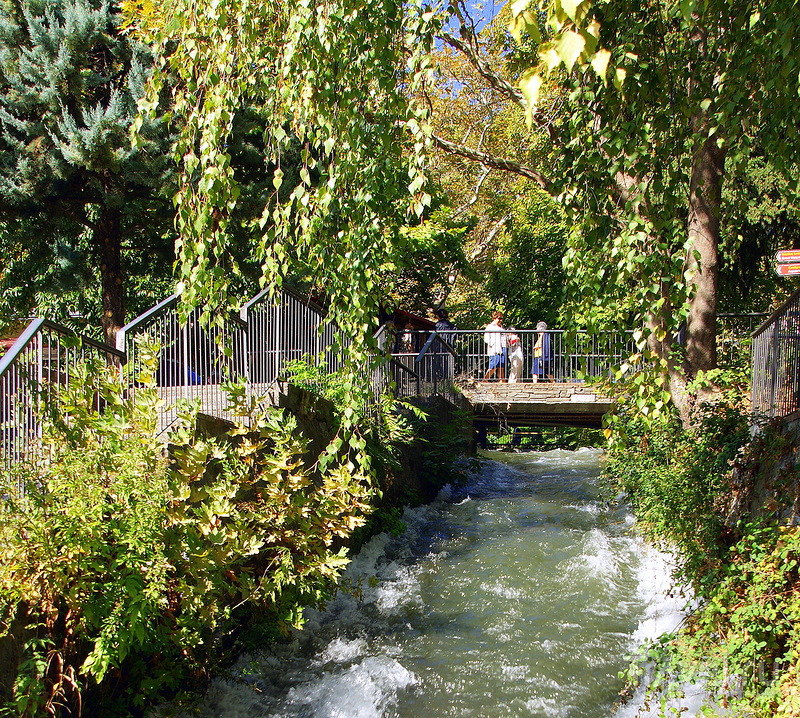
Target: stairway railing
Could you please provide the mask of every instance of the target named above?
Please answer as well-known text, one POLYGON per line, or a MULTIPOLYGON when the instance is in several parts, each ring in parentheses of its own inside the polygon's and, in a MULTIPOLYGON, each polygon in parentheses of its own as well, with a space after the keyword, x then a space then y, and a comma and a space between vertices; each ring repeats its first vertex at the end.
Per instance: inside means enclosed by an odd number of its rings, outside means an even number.
POLYGON ((38 418, 38 408, 52 399, 57 388, 67 387, 74 380, 72 370, 75 365, 93 355, 120 366, 126 357, 123 352, 47 319, 38 318, 32 320, 16 341, 0 359, 0 469, 7 473, 15 463, 31 458, 31 452, 41 434, 41 428, 38 418))
POLYGON ((143 340, 157 346, 156 384, 167 408, 160 419, 160 431, 164 430, 177 419, 175 404, 180 400, 200 401, 201 412, 215 417, 229 420, 233 418, 227 410, 227 399, 219 384, 227 380, 248 380, 248 330, 246 322, 236 315, 229 315, 221 326, 212 322, 205 325, 201 319, 202 309, 193 310, 186 321, 180 320, 178 295, 172 295, 124 326, 117 334, 117 348, 133 366, 133 374, 137 375, 141 366, 143 340))
POLYGON ((233 420, 221 382, 228 380, 243 380, 252 392, 263 393, 283 374, 287 361, 303 359, 319 362, 327 372, 333 372, 342 365, 342 350, 347 344, 322 307, 289 290, 282 290, 276 296, 264 291, 248 302, 238 315, 228 315, 223 322, 203 322, 200 309, 190 313, 186 321, 180 320, 178 295, 170 296, 118 330, 115 348, 76 333, 46 319, 35 319, 0 360, 0 469, 8 469, 26 456, 33 440, 40 434, 37 408, 39 400, 48 402, 56 385, 66 385, 71 379, 70 368, 90 351, 118 364, 130 364, 131 375, 136 376, 141 369, 145 340, 157 349, 156 384, 165 405, 158 423, 162 432, 177 419, 176 402, 183 399, 200 402, 200 412, 217 418, 233 420))

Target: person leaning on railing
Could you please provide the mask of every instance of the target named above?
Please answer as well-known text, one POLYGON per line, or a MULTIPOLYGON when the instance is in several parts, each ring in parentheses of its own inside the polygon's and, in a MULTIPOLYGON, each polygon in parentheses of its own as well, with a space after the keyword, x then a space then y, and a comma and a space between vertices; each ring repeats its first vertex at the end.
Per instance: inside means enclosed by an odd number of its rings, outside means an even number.
POLYGON ((537 325, 538 338, 534 346, 533 353, 532 380, 537 383, 544 374, 551 381, 553 378, 551 342, 549 333, 547 331, 547 325, 544 321, 540 321, 537 325))

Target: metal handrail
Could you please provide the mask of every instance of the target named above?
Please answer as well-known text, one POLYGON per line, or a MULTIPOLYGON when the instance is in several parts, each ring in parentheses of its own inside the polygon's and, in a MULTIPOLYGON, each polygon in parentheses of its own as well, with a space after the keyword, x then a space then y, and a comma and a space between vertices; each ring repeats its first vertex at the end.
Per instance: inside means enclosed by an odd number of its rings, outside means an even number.
POLYGON ((117 345, 126 351, 127 359, 136 374, 142 360, 141 350, 133 338, 140 335, 149 336, 156 346, 156 387, 166 407, 159 416, 159 431, 164 432, 178 417, 176 403, 182 400, 199 401, 201 413, 227 420, 233 419, 228 407, 227 396, 222 387, 225 378, 249 380, 248 357, 248 324, 237 313, 227 312, 221 326, 212 322, 204 323, 201 309, 194 309, 183 321, 178 312, 179 294, 173 294, 128 323, 118 332, 117 345))
POLYGON ((69 328, 45 318, 33 318, 13 344, 0 359, 0 376, 3 376, 10 367, 25 349, 32 339, 43 329, 50 329, 57 332, 77 337, 81 339, 82 344, 113 355, 124 361, 125 353, 116 348, 76 332, 69 328))
POLYGON ((783 417, 800 410, 800 289, 797 289, 752 335, 751 405, 753 413, 773 417, 783 417))
MULTIPOLYGON (((276 294, 285 294, 294 298, 301 302, 317 313, 323 316, 327 316, 327 310, 309 297, 305 297, 298 292, 290 288, 282 287, 276 294)), ((240 310, 240 315, 242 319, 246 321, 247 314, 250 308, 258 303, 265 297, 273 293, 272 289, 268 287, 262 290, 242 306, 240 310)))
POLYGON ((125 350, 125 340, 128 332, 146 322, 157 315, 164 309, 176 304, 180 298, 178 294, 173 294, 138 316, 118 330, 116 337, 116 341, 117 349, 124 352, 125 350))
MULTIPOLYGON (((516 381, 531 381, 536 378, 552 378, 558 381, 581 381, 593 377, 613 377, 612 369, 620 364, 637 351, 632 331, 590 333, 586 331, 515 329, 506 328, 500 334, 516 334, 520 341, 522 367, 517 367, 516 381), (547 336, 551 351, 546 357, 536 357, 533 350, 539 336, 547 336)), ((401 358, 414 356, 417 363, 427 364, 422 374, 442 376, 442 368, 436 364, 453 365, 454 377, 481 379, 488 368, 487 348, 483 340, 485 329, 472 330, 454 329, 440 332, 432 330, 401 330, 396 333, 392 355, 401 358), (448 344, 443 335, 452 339, 452 345, 448 344)))
POLYGON ((800 287, 795 292, 776 309, 771 313, 768 317, 750 336, 754 338, 768 327, 793 304, 800 298, 800 287))
MULTIPOLYGON (((114 347, 80 334, 70 328, 44 318, 38 318, 30 321, 25 329, 0 360, 0 468, 7 470, 27 457, 38 457, 40 448, 37 443, 43 429, 36 409, 40 401, 51 403, 62 388, 70 385, 73 365, 85 357, 87 351, 95 351, 109 361, 121 364, 125 355, 114 347), (75 344, 64 341, 66 337, 80 340, 75 344)), ((98 409, 101 400, 98 394, 94 400, 98 409)))

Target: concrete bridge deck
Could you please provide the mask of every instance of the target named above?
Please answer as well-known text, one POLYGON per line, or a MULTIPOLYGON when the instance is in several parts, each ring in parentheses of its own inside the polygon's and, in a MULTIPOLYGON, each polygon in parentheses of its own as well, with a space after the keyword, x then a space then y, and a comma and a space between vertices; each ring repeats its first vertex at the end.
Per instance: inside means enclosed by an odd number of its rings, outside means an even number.
POLYGON ((544 381, 533 383, 518 383, 514 384, 468 380, 458 386, 464 398, 471 406, 476 422, 489 421, 496 423, 499 418, 508 426, 529 426, 533 425, 554 426, 600 427, 603 415, 611 409, 612 403, 610 399, 598 395, 594 389, 581 382, 560 382, 544 381))

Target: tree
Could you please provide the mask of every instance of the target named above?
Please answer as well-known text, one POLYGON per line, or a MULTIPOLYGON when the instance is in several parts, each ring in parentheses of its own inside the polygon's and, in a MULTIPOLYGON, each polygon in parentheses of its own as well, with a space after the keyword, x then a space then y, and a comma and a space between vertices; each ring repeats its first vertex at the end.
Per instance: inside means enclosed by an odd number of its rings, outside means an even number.
MULTIPOLYGON (((503 77, 502 68, 491 62, 461 3, 454 3, 457 33, 445 28, 440 35, 450 46, 458 49, 491 84, 526 111, 528 121, 558 149, 556 168, 505 166, 533 179, 562 201, 581 229, 566 260, 575 302, 584 308, 583 316, 608 318, 608 302, 620 302, 619 321, 636 320, 651 351, 669 379, 672 398, 685 411, 690 405, 684 382, 716 365, 716 317, 719 294, 720 241, 734 216, 723 193, 726 181, 744 176, 748 160, 762 155, 786 180, 786 195, 795 197, 797 179, 791 175, 797 161, 798 59, 791 49, 799 21, 792 2, 679 2, 670 0, 627 2, 556 0, 552 3, 521 2, 511 4, 510 26, 520 45, 516 55, 510 53, 504 64, 517 71, 518 85, 503 77), (686 322, 686 354, 675 353, 673 341, 679 324, 686 322), (554 119, 551 100, 567 92, 569 100, 554 119)), ((440 143, 451 151, 470 158, 470 148, 440 143)))
MULTIPOLYGON (((533 327, 539 319, 556 324, 563 297, 563 276, 561 262, 570 228, 555 200, 524 172, 503 171, 513 167, 552 166, 552 146, 546 136, 525 126, 523 114, 504 90, 500 77, 490 82, 459 48, 469 49, 468 44, 454 41, 455 49, 445 41, 431 57, 435 68, 432 82, 425 87, 425 100, 431 109, 434 149, 428 160, 431 179, 446 195, 452 219, 470 218, 475 226, 467 237, 464 250, 473 270, 467 274, 454 270, 446 301, 460 326, 485 325, 494 308, 503 308, 506 324, 533 327), (450 146, 473 149, 471 157, 449 151, 450 146), (514 161, 496 162, 497 158, 514 157, 514 161), (488 157, 488 164, 479 158, 488 157)), ((501 67, 509 61, 509 39, 504 18, 498 16, 486 25, 479 35, 485 58, 484 66, 501 67)))
POLYGON ((422 63, 432 42, 426 30, 429 21, 417 5, 402 6, 392 1, 332 0, 320 3, 195 3, 188 0, 157 7, 147 2, 125 2, 125 10, 140 37, 161 47, 165 60, 151 87, 150 108, 155 107, 166 75, 176 79, 172 108, 184 123, 176 151, 182 169, 181 188, 176 198, 180 233, 179 256, 182 297, 187 305, 221 305, 229 298, 230 279, 239 269, 228 255, 232 218, 242 196, 226 145, 241 107, 256 104, 264 117, 263 139, 273 191, 262 208, 259 233, 252 237, 254 255, 260 263, 264 282, 276 287, 300 266, 314 277, 317 288, 327 295, 336 320, 353 342, 350 355, 354 367, 363 367, 364 353, 358 354, 381 300, 375 288, 401 260, 407 239, 399 230, 430 204, 420 154, 427 141, 423 124, 424 113, 407 95, 427 68, 422 63), (301 165, 295 178, 284 171, 284 155, 294 146, 301 148, 301 165))
POLYGON ((99 266, 103 332, 110 342, 125 318, 123 249, 135 258, 153 252, 148 268, 155 278, 169 276, 174 235, 170 229, 172 219, 166 187, 175 171, 168 155, 167 127, 160 116, 142 125, 136 147, 132 147, 128 134, 153 61, 149 49, 119 33, 119 13, 102 0, 5 0, 0 7, 0 209, 3 219, 0 246, 10 251, 17 270, 27 262, 32 271, 23 276, 1 272, 0 281, 20 289, 16 311, 29 311, 33 295, 56 276, 70 280, 69 273, 59 272, 65 257, 83 256, 84 287, 93 275, 91 264, 99 266))

